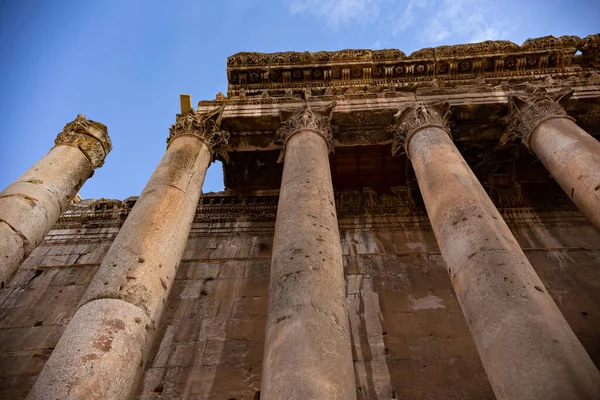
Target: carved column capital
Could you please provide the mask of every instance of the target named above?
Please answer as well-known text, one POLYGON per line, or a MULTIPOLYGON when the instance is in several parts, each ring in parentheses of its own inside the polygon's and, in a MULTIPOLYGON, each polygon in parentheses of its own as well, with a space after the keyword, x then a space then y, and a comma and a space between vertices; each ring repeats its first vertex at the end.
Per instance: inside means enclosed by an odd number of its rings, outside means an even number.
POLYGON ((525 145, 529 148, 531 137, 540 124, 547 120, 560 118, 573 119, 567 115, 564 106, 573 93, 573 89, 569 88, 564 88, 558 91, 549 93, 546 88, 535 86, 529 86, 525 92, 509 96, 509 107, 507 133, 508 137, 520 137, 525 145))
POLYGON ((177 115, 175 124, 170 127, 167 143, 169 145, 175 138, 183 136, 193 136, 204 142, 214 155, 222 150, 228 143, 230 134, 220 128, 224 105, 209 113, 201 113, 192 109, 186 113, 177 115))
POLYGON ((276 133, 276 141, 282 144, 282 150, 277 162, 282 162, 285 156, 286 144, 291 137, 298 132, 309 130, 319 134, 326 142, 330 153, 333 153, 333 144, 332 142, 333 136, 331 123, 332 115, 336 103, 333 102, 327 105, 319 107, 312 107, 307 104, 300 108, 280 111, 281 126, 276 133))
POLYGON ((451 136, 450 129, 448 122, 450 114, 448 102, 416 102, 400 109, 394 116, 395 121, 392 130, 394 139, 392 149, 392 154, 396 154, 403 148, 409 158, 408 147, 410 140, 416 132, 424 128, 431 127, 436 127, 445 131, 451 136))
POLYGON ((79 114, 74 121, 67 123, 61 132, 57 136, 55 143, 56 146, 62 145, 75 147, 80 149, 90 161, 94 168, 98 168, 102 166, 107 155, 112 149, 112 144, 108 134, 107 127, 103 124, 92 120, 88 120, 85 115, 79 114))

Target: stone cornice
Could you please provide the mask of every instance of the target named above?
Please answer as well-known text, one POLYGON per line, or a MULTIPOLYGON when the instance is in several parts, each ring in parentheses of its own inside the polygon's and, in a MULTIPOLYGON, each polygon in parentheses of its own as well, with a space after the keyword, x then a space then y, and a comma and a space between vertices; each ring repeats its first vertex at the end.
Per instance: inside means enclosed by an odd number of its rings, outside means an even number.
POLYGON ((214 155, 219 152, 222 148, 228 144, 229 136, 229 132, 221 130, 222 115, 224 106, 222 105, 215 109, 205 112, 197 111, 193 109, 186 113, 177 115, 175 124, 170 127, 169 134, 167 141, 168 147, 175 138, 183 136, 192 136, 197 138, 204 142, 214 155))
POLYGON ((286 145, 289 139, 298 132, 305 130, 313 131, 322 137, 326 142, 330 153, 333 152, 331 118, 336 103, 333 102, 323 106, 311 106, 306 102, 302 107, 293 109, 284 109, 280 110, 281 126, 276 133, 277 140, 282 146, 282 150, 279 158, 279 162, 284 161, 286 145))
POLYGON ((394 138, 392 153, 397 155, 402 147, 410 159, 408 150, 410 141, 414 134, 421 129, 429 127, 436 127, 443 130, 450 135, 450 129, 448 122, 450 114, 448 102, 417 102, 401 108, 394 116, 395 123, 392 127, 394 138))
POLYGON ((557 38, 550 36, 528 40, 520 46, 508 41, 495 41, 420 49, 408 56, 398 49, 372 50, 352 50, 311 52, 255 53, 237 53, 228 58, 228 97, 242 95, 273 96, 284 95, 285 91, 296 88, 311 87, 313 91, 323 90, 327 87, 357 87, 382 84, 404 85, 435 80, 450 83, 456 80, 476 80, 479 76, 509 78, 514 76, 550 73, 599 66, 599 47, 600 35, 591 35, 583 39, 576 36, 564 36, 557 38), (581 56, 574 55, 578 50, 582 52, 581 56))
POLYGON ((509 109, 507 130, 501 141, 501 145, 512 137, 519 137, 525 145, 529 148, 532 135, 542 122, 550 119, 563 118, 574 120, 572 117, 568 116, 564 108, 567 102, 574 92, 572 88, 563 88, 557 91, 549 92, 545 87, 533 86, 530 85, 522 92, 509 96, 509 109))
POLYGON ((56 146, 62 145, 75 147, 81 150, 90 161, 94 168, 98 168, 102 166, 107 155, 112 149, 112 144, 105 125, 95 121, 87 119, 85 115, 79 114, 75 120, 66 124, 62 132, 57 135, 55 142, 56 146))

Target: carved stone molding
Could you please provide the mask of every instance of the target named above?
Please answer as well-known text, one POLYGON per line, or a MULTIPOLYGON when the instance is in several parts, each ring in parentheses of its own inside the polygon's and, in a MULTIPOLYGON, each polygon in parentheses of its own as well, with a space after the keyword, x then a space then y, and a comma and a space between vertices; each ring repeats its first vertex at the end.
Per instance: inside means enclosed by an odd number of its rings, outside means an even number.
POLYGON ((403 148, 409 158, 408 148, 409 142, 415 133, 421 129, 428 127, 436 127, 442 129, 451 136, 450 128, 448 122, 450 115, 449 104, 446 102, 416 102, 399 110, 394 116, 395 122, 392 129, 394 140, 391 153, 396 154, 403 148))
POLYGON ((176 120, 175 124, 170 127, 169 134, 167 141, 168 146, 175 138, 182 136, 192 136, 197 138, 204 142, 209 148, 213 154, 220 152, 228 143, 229 139, 229 133, 220 129, 224 105, 215 110, 207 113, 201 113, 193 109, 184 114, 178 114, 176 120))
POLYGON ((519 137, 528 148, 530 147, 530 141, 532 135, 541 123, 550 119, 563 118, 574 120, 572 117, 568 116, 564 107, 574 91, 570 88, 564 88, 555 92, 548 92, 546 88, 538 86, 529 85, 525 91, 521 93, 509 96, 509 104, 508 125, 504 137, 506 142, 514 137, 519 137))
POLYGON ((594 68, 600 64, 600 35, 596 34, 582 39, 576 36, 565 36, 559 37, 547 36, 528 40, 521 45, 504 40, 482 42, 421 49, 408 55, 397 49, 371 50, 345 50, 339 51, 262 53, 248 52, 238 53, 229 57, 227 65, 228 83, 228 98, 259 97, 266 91, 270 97, 281 97, 288 88, 299 94, 307 87, 311 88, 313 96, 321 95, 329 88, 345 89, 352 87, 359 90, 367 86, 394 84, 405 88, 415 86, 431 86, 434 79, 449 87, 475 81, 482 74, 486 80, 498 82, 502 80, 514 81, 530 79, 532 75, 562 76, 566 73, 575 73, 583 67, 594 68))
POLYGON ((594 35, 590 35, 583 39, 579 48, 582 53, 583 64, 587 66, 600 65, 600 34, 596 34, 594 35))
POLYGON ((276 133, 276 141, 282 144, 282 150, 278 162, 282 162, 285 156, 285 151, 286 145, 290 137, 296 133, 305 130, 310 130, 320 135, 326 142, 330 153, 333 153, 331 118, 336 103, 333 102, 325 106, 317 107, 306 104, 300 108, 280 111, 281 126, 276 133))
POLYGON ((58 134, 54 144, 57 146, 62 145, 75 147, 81 150, 90 161, 94 168, 98 168, 102 166, 107 155, 112 149, 112 144, 108 134, 107 127, 103 124, 92 120, 88 120, 85 115, 79 114, 75 120, 66 124, 62 132, 58 134))

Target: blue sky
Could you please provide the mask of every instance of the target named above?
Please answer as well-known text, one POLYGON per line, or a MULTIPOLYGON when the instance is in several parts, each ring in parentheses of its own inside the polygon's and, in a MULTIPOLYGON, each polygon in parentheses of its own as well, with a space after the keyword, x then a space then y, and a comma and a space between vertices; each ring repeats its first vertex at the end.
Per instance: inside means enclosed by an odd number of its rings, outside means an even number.
MULTIPOLYGON (((124 198, 139 194, 164 153, 169 129, 179 109, 179 93, 190 93, 195 104, 202 99, 214 99, 217 92, 227 93, 226 57, 238 51, 258 51, 263 52, 337 50, 347 48, 398 48, 408 53, 425 47, 505 38, 519 44, 531 37, 571 34, 581 36, 600 32, 600 0, 563 1, 505 0, 286 0, 156 1, 150 0, 58 1, 0 0, 0 189, 5 187, 49 151, 58 132, 80 112, 107 125, 114 145, 104 164, 80 191, 83 198, 124 198)), ((210 167, 204 187, 205 192, 222 190, 221 164, 215 163, 210 167)))

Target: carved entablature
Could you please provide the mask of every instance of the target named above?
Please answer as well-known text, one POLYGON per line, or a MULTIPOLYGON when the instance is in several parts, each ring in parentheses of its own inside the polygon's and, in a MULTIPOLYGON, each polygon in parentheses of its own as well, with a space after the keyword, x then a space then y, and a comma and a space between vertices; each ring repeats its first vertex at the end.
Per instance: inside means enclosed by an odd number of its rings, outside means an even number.
POLYGON ((207 145, 214 155, 219 152, 228 144, 229 136, 229 132, 221 130, 221 126, 222 114, 224 106, 221 106, 214 111, 206 113, 201 113, 193 109, 186 113, 177 115, 175 124, 171 126, 167 140, 168 146, 174 138, 181 136, 193 136, 199 138, 207 145))
POLYGON ((409 158, 408 146, 411 139, 415 133, 421 129, 429 127, 436 127, 442 129, 450 135, 450 128, 448 122, 450 115, 449 104, 446 102, 417 102, 402 108, 394 115, 395 122, 392 129, 394 140, 392 148, 392 154, 398 154, 403 148, 409 158))
POLYGON ((75 147, 80 149, 90 161, 94 168, 98 168, 102 166, 107 155, 112 149, 112 144, 108 134, 107 127, 103 124, 92 120, 88 120, 85 115, 79 114, 75 120, 66 124, 62 132, 58 134, 55 143, 56 146, 63 145, 75 147))
POLYGON ((520 138, 529 149, 532 135, 541 123, 550 119, 565 118, 573 120, 565 111, 564 107, 573 93, 573 89, 569 88, 564 88, 555 92, 549 92, 543 87, 529 85, 524 92, 509 96, 509 106, 508 123, 505 135, 506 140, 516 137, 520 138))
POLYGON ((336 103, 334 102, 327 105, 318 107, 307 104, 300 108, 284 110, 280 111, 281 126, 276 133, 276 141, 283 146, 279 157, 278 162, 284 161, 286 145, 291 136, 304 130, 310 130, 320 135, 326 142, 330 153, 333 153, 331 118, 336 103))
POLYGON ((248 96, 259 96, 267 94, 274 97, 284 96, 287 90, 302 93, 304 88, 310 87, 315 95, 323 95, 331 86, 342 91, 349 87, 361 88, 372 86, 408 87, 428 84, 434 80, 443 86, 462 84, 469 80, 473 81, 483 75, 486 79, 507 80, 530 77, 532 73, 551 75, 580 70, 584 66, 599 66, 599 35, 591 35, 582 40, 576 36, 564 36, 557 38, 550 36, 528 40, 520 46, 509 41, 504 40, 421 49, 407 56, 402 51, 395 49, 373 50, 352 50, 311 52, 253 53, 237 53, 228 58, 229 97, 239 96, 242 91, 248 96), (578 50, 582 52, 582 56, 574 56, 578 50))

